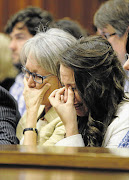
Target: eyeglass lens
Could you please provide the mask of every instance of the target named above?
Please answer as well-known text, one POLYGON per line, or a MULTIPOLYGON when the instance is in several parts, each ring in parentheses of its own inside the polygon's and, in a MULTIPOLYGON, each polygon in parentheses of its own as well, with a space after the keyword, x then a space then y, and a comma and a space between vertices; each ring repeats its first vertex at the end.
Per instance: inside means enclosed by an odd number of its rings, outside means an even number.
POLYGON ((35 73, 30 72, 26 69, 23 67, 22 70, 24 75, 28 80, 31 74, 31 76, 32 76, 34 81, 40 84, 44 83, 43 82, 43 78, 39 75, 33 74, 35 73))
POLYGON ((125 60, 127 61, 129 58, 129 54, 127 52, 125 55, 125 60))

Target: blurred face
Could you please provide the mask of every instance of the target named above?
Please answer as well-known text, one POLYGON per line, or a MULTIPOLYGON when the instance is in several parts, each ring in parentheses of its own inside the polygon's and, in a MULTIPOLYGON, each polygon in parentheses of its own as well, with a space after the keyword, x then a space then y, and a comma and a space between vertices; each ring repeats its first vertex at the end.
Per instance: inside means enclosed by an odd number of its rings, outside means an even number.
POLYGON ((23 27, 23 23, 20 22, 18 23, 14 26, 13 30, 10 34, 11 40, 10 46, 9 46, 12 52, 13 65, 14 64, 18 64, 20 61, 20 53, 23 46, 26 41, 32 37, 33 37, 29 32, 27 28, 28 27, 23 27))
POLYGON ((107 27, 102 30, 98 29, 98 34, 102 35, 102 36, 106 37, 106 38, 111 44, 119 59, 122 65, 125 63, 125 57, 126 49, 127 37, 127 33, 126 33, 121 37, 120 37, 116 34, 115 30, 111 25, 107 25, 107 27))
POLYGON ((74 96, 75 96, 74 100, 74 104, 76 111, 77 115, 79 116, 83 116, 87 115, 88 110, 86 106, 82 101, 81 97, 80 97, 76 88, 75 80, 74 75, 74 74, 73 70, 62 65, 60 67, 60 75, 62 84, 65 86, 65 90, 64 99, 66 103, 68 96, 68 87, 71 86, 74 92, 74 96))
MULTIPOLYGON (((29 77, 30 78, 26 78, 29 88, 33 88, 40 89, 47 83, 49 83, 51 86, 46 93, 43 99, 42 103, 44 106, 45 104, 47 108, 48 107, 51 106, 49 101, 48 98, 51 93, 56 89, 60 88, 61 86, 59 82, 57 77, 53 75, 51 76, 49 76, 45 79, 44 79, 42 84, 40 84, 34 81, 33 77, 32 76, 31 74, 29 77)), ((42 76, 46 76, 52 74, 48 72, 44 69, 38 64, 37 65, 36 59, 35 61, 32 57, 28 57, 25 67, 28 70, 32 73, 35 73, 42 76)))

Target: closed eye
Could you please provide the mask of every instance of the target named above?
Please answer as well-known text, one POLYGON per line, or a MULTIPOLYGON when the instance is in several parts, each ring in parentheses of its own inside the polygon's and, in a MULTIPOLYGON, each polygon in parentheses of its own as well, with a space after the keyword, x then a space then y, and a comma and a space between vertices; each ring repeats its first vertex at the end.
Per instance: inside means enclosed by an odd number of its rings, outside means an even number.
POLYGON ((72 86, 72 89, 73 93, 76 89, 76 86, 74 89, 72 86))
POLYGON ((65 85, 61 83, 61 86, 64 87, 65 87, 65 85))

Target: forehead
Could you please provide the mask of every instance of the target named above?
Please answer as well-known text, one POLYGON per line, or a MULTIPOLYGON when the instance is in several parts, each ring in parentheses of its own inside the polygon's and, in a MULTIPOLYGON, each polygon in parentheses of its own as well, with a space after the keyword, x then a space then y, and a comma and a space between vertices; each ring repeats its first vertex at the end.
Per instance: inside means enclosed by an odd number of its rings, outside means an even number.
POLYGON ((29 29, 25 26, 24 25, 22 22, 18 22, 13 28, 12 33, 11 31, 10 36, 13 36, 19 33, 21 33, 25 34, 29 36, 32 36, 28 30, 29 29))
POLYGON ((37 61, 36 61, 32 55, 29 55, 27 59, 27 61, 25 65, 25 66, 28 70, 33 72, 37 72, 42 75, 47 74, 49 73, 42 67, 41 68, 41 64, 40 66, 37 61))
POLYGON ((67 84, 74 84, 75 82, 74 74, 73 70, 69 68, 64 66, 64 65, 61 64, 60 67, 60 75, 62 83, 67 84))

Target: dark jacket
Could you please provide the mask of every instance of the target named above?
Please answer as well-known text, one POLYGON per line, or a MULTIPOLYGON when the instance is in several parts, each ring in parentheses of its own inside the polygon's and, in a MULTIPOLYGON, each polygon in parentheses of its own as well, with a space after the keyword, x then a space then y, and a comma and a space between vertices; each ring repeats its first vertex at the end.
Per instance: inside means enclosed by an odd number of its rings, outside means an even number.
POLYGON ((15 100, 9 93, 7 90, 0 86, 0 144, 18 144, 19 142, 19 141, 16 136, 16 129, 18 122, 20 118, 20 114, 18 110, 17 102, 15 100))

